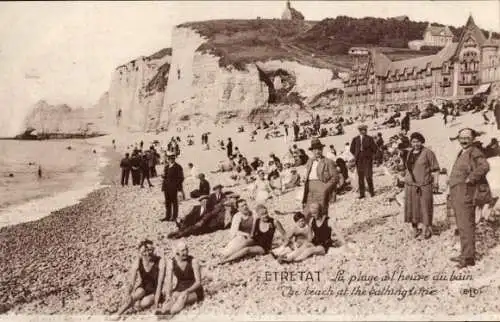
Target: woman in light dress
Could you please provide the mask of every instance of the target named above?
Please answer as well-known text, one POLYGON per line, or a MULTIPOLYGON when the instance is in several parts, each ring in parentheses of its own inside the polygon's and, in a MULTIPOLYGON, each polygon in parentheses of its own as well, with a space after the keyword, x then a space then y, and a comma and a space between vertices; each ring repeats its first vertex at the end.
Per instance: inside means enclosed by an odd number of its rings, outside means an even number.
POLYGON ((251 195, 255 202, 259 204, 264 203, 270 198, 274 195, 277 195, 278 193, 271 185, 269 179, 268 181, 266 177, 264 171, 260 169, 257 173, 258 173, 258 177, 256 181, 250 186, 251 195))
POLYGON ((237 201, 238 212, 232 218, 230 230, 229 234, 230 240, 226 246, 221 252, 223 258, 222 262, 226 260, 245 247, 251 246, 253 243, 251 236, 255 217, 253 213, 249 208, 247 203, 245 199, 241 199, 237 201))

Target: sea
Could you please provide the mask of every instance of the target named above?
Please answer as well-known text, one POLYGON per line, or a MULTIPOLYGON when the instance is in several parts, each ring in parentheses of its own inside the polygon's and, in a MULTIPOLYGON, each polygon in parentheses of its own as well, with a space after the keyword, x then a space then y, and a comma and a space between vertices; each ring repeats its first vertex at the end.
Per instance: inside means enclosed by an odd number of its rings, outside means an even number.
POLYGON ((37 141, 15 140, 0 140, 0 227, 8 226, 39 219, 49 214, 53 211, 76 203, 92 191, 101 187, 101 181, 100 169, 107 164, 108 160, 104 157, 104 149, 86 140, 51 140, 37 141), (42 172, 39 177, 39 168, 42 172))

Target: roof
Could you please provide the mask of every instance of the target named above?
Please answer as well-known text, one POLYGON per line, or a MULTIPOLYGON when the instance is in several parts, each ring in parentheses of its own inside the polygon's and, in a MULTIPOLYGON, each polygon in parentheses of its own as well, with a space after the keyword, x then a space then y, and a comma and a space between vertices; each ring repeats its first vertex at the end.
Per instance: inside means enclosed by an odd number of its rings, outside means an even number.
POLYGON ((289 0, 288 0, 286 4, 286 7, 282 15, 282 19, 289 20, 303 20, 305 19, 302 13, 292 7, 289 0))
POLYGON ((377 50, 373 49, 371 51, 371 55, 374 68, 375 75, 378 76, 386 76, 389 68, 392 62, 391 61, 387 56, 377 50))
POLYGON ((461 47, 463 43, 466 39, 465 40, 465 36, 467 33, 471 33, 471 34, 476 41, 477 41, 479 46, 482 46, 485 42, 487 40, 485 36, 478 26, 475 23, 471 15, 469 17, 466 23, 460 36, 460 41, 459 46, 461 47))
POLYGON ((304 20, 305 18, 302 13, 294 8, 290 8, 291 12, 292 20, 304 20))
POLYGON ((432 36, 442 36, 453 37, 453 34, 447 26, 433 26, 429 24, 426 29, 426 32, 430 32, 432 36))
POLYGON ((418 71, 425 70, 430 62, 432 68, 440 68, 444 62, 450 59, 454 55, 458 45, 458 43, 451 43, 446 46, 440 51, 433 55, 424 56, 405 60, 396 61, 392 61, 384 54, 374 50, 373 49, 372 54, 374 65, 374 71, 377 76, 386 76, 388 72, 395 72, 396 70, 400 73, 404 71, 405 67, 407 70, 413 71, 414 67, 418 71))
POLYGON ((492 34, 490 31, 489 36, 489 38, 483 43, 482 47, 499 47, 500 43, 499 44, 499 40, 496 40, 492 39, 492 34))

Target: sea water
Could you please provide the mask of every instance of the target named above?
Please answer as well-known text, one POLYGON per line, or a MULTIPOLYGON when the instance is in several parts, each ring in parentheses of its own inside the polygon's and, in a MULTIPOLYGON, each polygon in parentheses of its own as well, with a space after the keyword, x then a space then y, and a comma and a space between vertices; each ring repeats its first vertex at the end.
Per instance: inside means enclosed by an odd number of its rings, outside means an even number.
POLYGON ((38 141, 0 140, 0 227, 31 221, 44 217, 54 210, 76 203, 92 191, 100 187, 100 169, 107 161, 103 156, 103 149, 85 140, 50 140, 38 141), (38 172, 40 166, 43 174, 39 177, 38 172))

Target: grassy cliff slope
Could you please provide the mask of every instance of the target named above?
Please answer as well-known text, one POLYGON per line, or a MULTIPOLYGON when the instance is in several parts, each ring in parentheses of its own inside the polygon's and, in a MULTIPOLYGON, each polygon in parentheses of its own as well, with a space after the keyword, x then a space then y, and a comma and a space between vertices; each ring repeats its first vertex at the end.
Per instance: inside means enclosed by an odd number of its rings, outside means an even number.
MULTIPOLYGON (((370 17, 362 18, 354 18, 343 16, 328 18, 321 21, 292 21, 276 19, 238 20, 215 20, 185 23, 178 26, 191 28, 195 30, 207 39, 206 43, 199 47, 197 51, 210 53, 221 57, 220 64, 222 68, 230 66, 243 71, 245 64, 261 61, 278 59, 296 61, 303 64, 320 68, 326 68, 338 71, 345 71, 351 67, 352 61, 347 54, 349 48, 353 46, 380 47, 392 60, 398 60, 434 54, 437 50, 413 51, 407 48, 408 41, 421 39, 428 23, 408 20, 387 19, 370 17)), ((457 38, 462 32, 462 28, 449 27, 457 38)), ((493 37, 500 37, 495 32, 493 37)))

